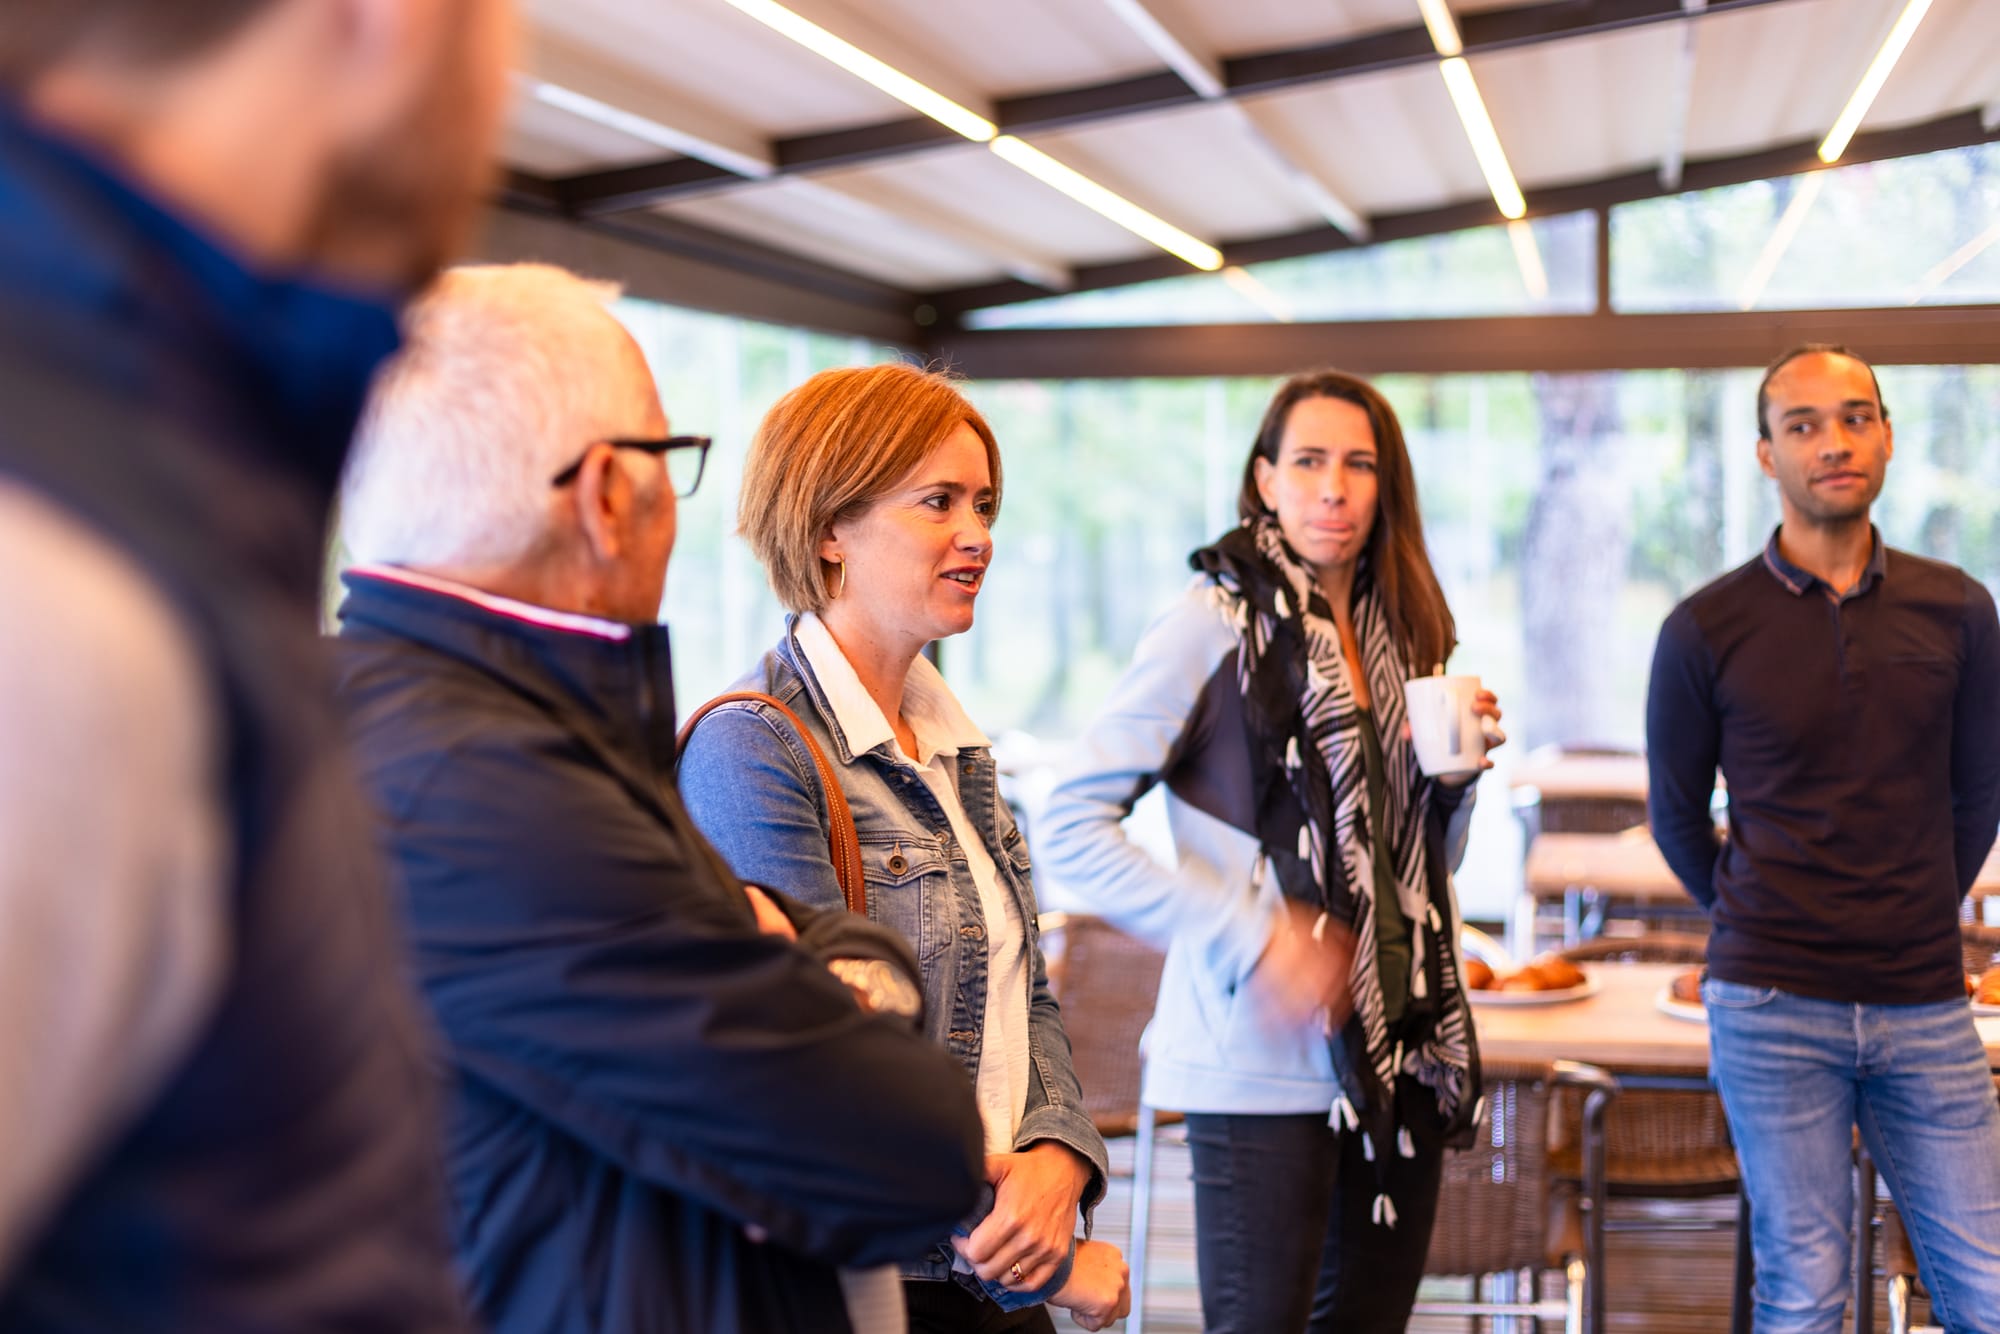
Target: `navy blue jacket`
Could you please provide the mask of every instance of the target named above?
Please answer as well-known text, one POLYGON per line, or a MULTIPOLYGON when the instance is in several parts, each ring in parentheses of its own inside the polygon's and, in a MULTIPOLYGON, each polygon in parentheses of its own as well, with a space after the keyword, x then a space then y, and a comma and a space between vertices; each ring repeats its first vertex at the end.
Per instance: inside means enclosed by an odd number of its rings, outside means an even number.
POLYGON ((231 950, 221 992, 185 1059, 89 1164, 0 1284, 0 1328, 14 1334, 98 1331, 329 1331, 442 1334, 464 1328, 452 1281, 427 1041, 405 986, 364 805, 348 768, 329 700, 317 609, 327 507, 371 373, 397 342, 388 306, 261 278, 99 165, 30 126, 0 98, 0 472, 78 518, 144 568, 196 647, 219 711, 232 871, 226 890, 231 950))
POLYGON ((982 1174, 980 1126, 969 1083, 954 1059, 893 1020, 864 1015, 825 967, 801 949, 758 931, 740 883, 694 828, 673 787, 674 714, 665 627, 632 627, 622 640, 536 623, 474 600, 372 574, 350 574, 342 618, 342 691, 391 855, 401 869, 417 973, 445 1033, 457 1082, 447 1137, 463 1261, 479 1311, 501 1334, 684 1331, 715 1334, 847 1329, 833 1266, 911 1258, 972 1208, 982 1174), (746 1222, 770 1234, 764 1245, 745 1239, 746 1222))

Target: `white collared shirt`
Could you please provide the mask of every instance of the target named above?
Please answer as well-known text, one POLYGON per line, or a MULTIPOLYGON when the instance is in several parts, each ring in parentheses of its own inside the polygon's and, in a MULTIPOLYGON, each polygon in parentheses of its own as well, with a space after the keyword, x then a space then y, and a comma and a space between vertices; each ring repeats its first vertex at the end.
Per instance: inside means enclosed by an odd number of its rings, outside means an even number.
POLYGON ((969 718, 931 661, 919 656, 905 680, 901 714, 913 733, 918 755, 905 754, 889 722, 822 621, 809 612, 796 623, 796 638, 852 751, 856 756, 888 742, 898 762, 908 765, 928 787, 947 816, 954 837, 966 857, 982 907, 988 948, 988 979, 980 1061, 975 1082, 988 1153, 1010 1153, 1024 1113, 1029 1084, 1028 1003, 1030 964, 1025 924, 1013 895, 1001 884, 995 859, 970 821, 956 787, 953 761, 963 749, 989 747, 988 738, 969 718))

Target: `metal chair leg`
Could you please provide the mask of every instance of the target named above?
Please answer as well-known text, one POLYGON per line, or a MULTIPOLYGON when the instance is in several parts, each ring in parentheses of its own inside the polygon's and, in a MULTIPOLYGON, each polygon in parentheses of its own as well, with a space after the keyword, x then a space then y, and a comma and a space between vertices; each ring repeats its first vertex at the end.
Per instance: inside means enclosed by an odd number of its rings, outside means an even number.
POLYGON ((1143 1334, 1147 1251, 1149 1235, 1156 1117, 1155 1109, 1142 1103, 1139 1108, 1135 1144, 1130 1233, 1127 1260, 1131 1293, 1131 1310, 1125 1326, 1130 1334, 1143 1334))
MULTIPOLYGON (((1492 1301, 1498 1304, 1512 1304, 1521 1300, 1518 1291, 1518 1276, 1512 1271, 1501 1271, 1489 1276, 1487 1282, 1492 1301)), ((1493 1317, 1489 1323, 1493 1334, 1520 1334, 1521 1325, 1518 1317, 1510 1313, 1493 1317)))
POLYGON ((1873 1303, 1874 1214, 1876 1173, 1867 1151, 1857 1146, 1855 1155, 1853 1225, 1851 1269, 1853 1318, 1853 1334, 1873 1334, 1874 1309, 1873 1303))
POLYGON ((1735 1271, 1731 1305, 1731 1334, 1751 1334, 1754 1310, 1754 1256, 1751 1237, 1751 1203, 1746 1190, 1739 1194, 1739 1207, 1736 1230, 1735 1271))
POLYGON ((1890 1277, 1888 1283, 1888 1303, 1890 1334, 1910 1334, 1910 1281, 1907 1275, 1895 1274, 1890 1277))
POLYGON ((1566 1334, 1583 1334, 1585 1313, 1584 1308, 1587 1268, 1581 1259, 1571 1259, 1566 1266, 1565 1279, 1565 1297, 1566 1311, 1564 1327, 1566 1334))

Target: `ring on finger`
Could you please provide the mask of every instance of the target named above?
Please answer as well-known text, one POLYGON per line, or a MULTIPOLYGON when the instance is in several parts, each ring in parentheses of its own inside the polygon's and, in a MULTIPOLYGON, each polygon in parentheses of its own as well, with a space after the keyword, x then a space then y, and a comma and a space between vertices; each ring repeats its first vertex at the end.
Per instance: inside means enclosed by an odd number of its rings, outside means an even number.
POLYGON ((1022 1268, 1018 1261, 1011 1266, 1010 1273, 1010 1281, 1017 1285, 1023 1282, 1024 1277, 1022 1268))

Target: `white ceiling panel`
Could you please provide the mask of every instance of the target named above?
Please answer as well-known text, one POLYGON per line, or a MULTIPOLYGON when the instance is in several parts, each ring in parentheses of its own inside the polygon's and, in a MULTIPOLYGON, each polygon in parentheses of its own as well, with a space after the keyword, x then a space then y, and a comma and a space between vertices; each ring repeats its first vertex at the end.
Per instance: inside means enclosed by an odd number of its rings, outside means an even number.
POLYGON ((1288 135, 1287 142, 1308 155, 1308 166, 1322 175, 1351 204, 1367 214, 1406 212, 1484 194, 1484 180, 1436 67, 1425 66, 1319 84, 1257 101, 1288 135))
POLYGON ((656 82, 679 96, 768 136, 780 137, 891 119, 912 114, 900 103, 718 0, 528 0, 523 8, 531 26, 656 82))
MULTIPOLYGON (((1246 139, 1241 122, 1221 107, 1197 104, 1174 111, 1033 137, 1034 146, 1183 229, 1209 242, 1297 230, 1323 221, 1282 179, 1246 139)), ((1131 252, 1129 239, 1120 248, 1131 252)))
POLYGON ((1067 258, 1073 263, 1123 257, 1133 252, 1135 239, 1127 231, 1027 176, 980 145, 967 145, 917 160, 907 159, 816 174, 815 179, 887 198, 914 198, 926 207, 1005 234, 1023 248, 1067 258))
POLYGON ((1941 107, 1983 106, 2000 100, 2000 22, 1996 22, 1997 0, 1937 0, 1883 89, 1862 128, 1879 128, 1931 119, 1941 107))
MULTIPOLYGON (((1148 0, 1148 5, 1163 19, 1183 28, 1225 57, 1330 43, 1373 32, 1414 26, 1422 21, 1416 0, 1226 0, 1148 0)), ((1457 0, 1450 6, 1455 14, 1505 6, 1520 0, 1457 0)))
POLYGON ((810 182, 778 181, 753 184, 731 193, 689 200, 662 208, 660 212, 901 287, 923 290, 987 282, 1007 276, 1003 266, 985 253, 910 222, 813 188, 810 182))
MULTIPOLYGON (((1658 165, 1668 141, 1667 117, 1675 66, 1683 46, 1678 26, 1659 25, 1611 35, 1525 47, 1473 59, 1471 67, 1512 169, 1524 189, 1598 178, 1658 165)), ((1438 95, 1449 100, 1441 85, 1438 95)))
MULTIPOLYGON (((1826 133, 1904 0, 1778 0, 1740 12, 1539 43, 1475 57, 1472 66, 1517 176, 1527 191, 1658 167, 1674 138, 1668 119, 1690 24, 1696 40, 1683 150, 1691 162, 1813 140, 1826 133)), ((1306 84, 1233 105, 1194 101, 1027 134, 1038 149, 1190 233, 1218 245, 1321 226, 1327 192, 1365 216, 1393 215, 1486 198, 1485 182, 1434 63, 1306 84), (1246 127, 1246 110, 1262 125, 1263 147, 1246 127)), ((668 144, 741 173, 769 171, 776 140, 910 118, 908 108, 718 0, 525 0, 531 43, 523 68, 652 123, 636 136, 527 99, 514 106, 505 150, 511 167, 558 177, 672 156, 668 144)), ((1158 255, 1144 242, 972 143, 913 151, 765 182, 723 181, 662 205, 662 212, 903 287, 926 290, 1017 277, 1060 284, 1072 268, 1158 255)), ((1161 70, 1163 59, 1110 0, 785 0, 794 10, 977 111, 989 114, 997 96, 1104 84, 1161 70)), ((1321 44, 1419 23, 1417 0, 1142 0, 1149 12, 1202 61, 1321 44)), ((1862 128, 1910 124, 2000 102, 2000 0, 1938 0, 1862 128)), ((1529 0, 1454 0, 1460 17, 1529 0)))
POLYGON ((1697 60, 1687 142, 1689 159, 1730 155, 1825 135, 1867 65, 1882 34, 1879 22, 1885 0, 1790 0, 1786 3, 1705 19, 1698 25, 1697 60))
POLYGON ((563 176, 615 165, 658 159, 663 154, 657 146, 517 93, 509 110, 502 150, 505 161, 511 166, 541 175, 563 176))
POLYGON ((850 23, 867 23, 880 40, 892 40, 952 66, 952 76, 990 95, 1007 95, 1098 83, 1158 69, 1160 61, 1101 0, 847 0, 797 0, 801 13, 817 14, 832 28, 836 17, 850 23))

